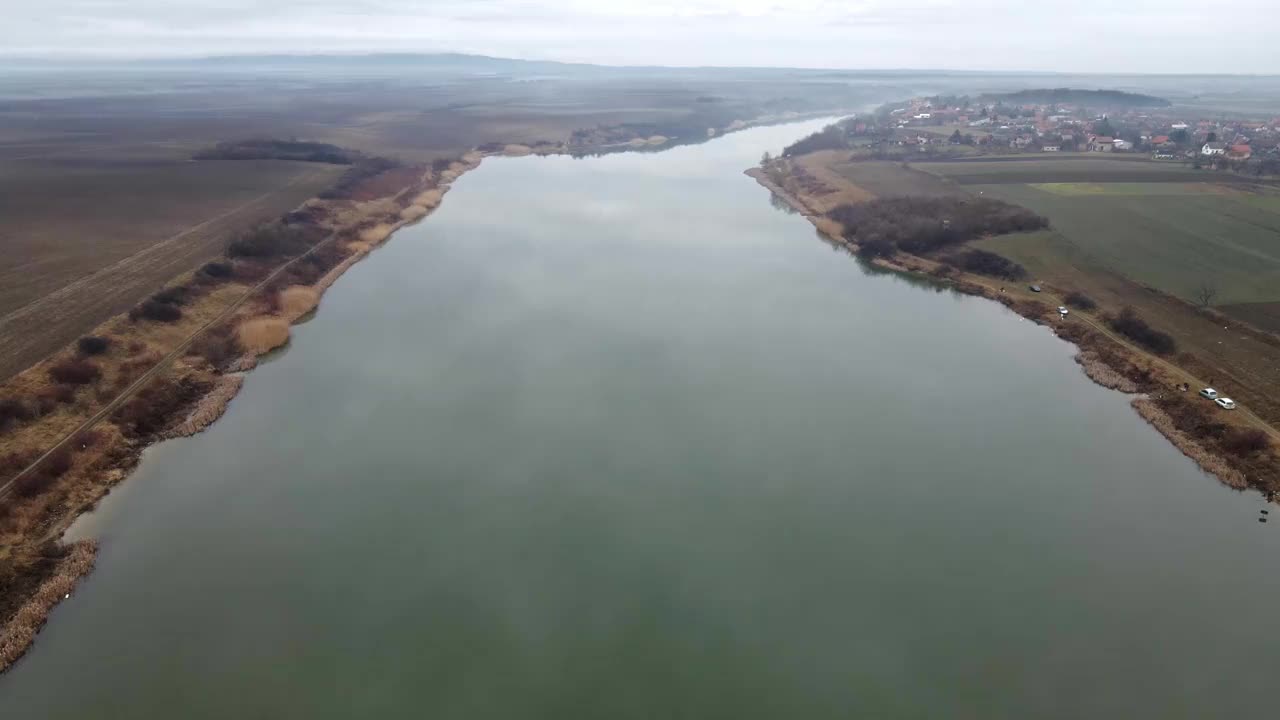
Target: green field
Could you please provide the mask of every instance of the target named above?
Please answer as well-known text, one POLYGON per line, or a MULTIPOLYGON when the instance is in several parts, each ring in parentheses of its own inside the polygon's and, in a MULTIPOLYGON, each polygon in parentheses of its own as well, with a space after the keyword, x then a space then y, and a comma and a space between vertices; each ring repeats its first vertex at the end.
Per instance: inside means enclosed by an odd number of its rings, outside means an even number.
POLYGON ((1029 183, 1031 188, 1056 195, 1071 196, 1169 196, 1182 195, 1229 194, 1236 192, 1224 186, 1195 182, 1063 182, 1029 183))
MULTIPOLYGON (((963 159, 939 162, 916 162, 914 167, 949 179, 961 185, 1035 183, 1095 183, 1192 182, 1203 181, 1210 171, 1197 170, 1179 163, 1150 161, 1143 155, 1067 153, 1047 155, 1027 154, 997 158, 963 159)), ((1215 176, 1215 180, 1236 182, 1236 176, 1215 176)))
POLYGON ((1109 269, 1140 283, 1195 303, 1205 282, 1217 290, 1213 304, 1280 301, 1280 194, 1227 190, 1211 184, 1126 183, 1112 192, 1104 182, 1102 192, 1055 192, 1024 184, 972 185, 965 188, 1023 206, 1049 217, 1054 229, 1109 269))

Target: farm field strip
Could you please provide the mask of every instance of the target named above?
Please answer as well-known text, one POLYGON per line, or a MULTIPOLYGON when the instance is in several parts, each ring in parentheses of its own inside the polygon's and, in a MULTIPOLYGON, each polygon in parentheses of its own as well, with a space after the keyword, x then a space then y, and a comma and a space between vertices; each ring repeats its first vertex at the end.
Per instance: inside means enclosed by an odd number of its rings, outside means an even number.
POLYGON ((968 189, 1021 205, 1047 216, 1055 228, 1083 250, 1097 257, 1103 265, 1139 283, 1195 303, 1200 288, 1207 284, 1217 290, 1213 302, 1225 304, 1280 301, 1280 200, 1267 203, 1240 202, 1235 194, 1224 195, 1207 193, 1187 195, 1133 194, 1076 195, 1047 192, 1031 185, 971 185, 968 189))
POLYGON ((325 166, 317 167, 294 178, 289 183, 141 249, 122 259, 88 274, 0 316, 0 378, 10 377, 75 339, 107 318, 125 310, 178 275, 219 254, 231 233, 291 210, 331 182, 338 170, 325 166))

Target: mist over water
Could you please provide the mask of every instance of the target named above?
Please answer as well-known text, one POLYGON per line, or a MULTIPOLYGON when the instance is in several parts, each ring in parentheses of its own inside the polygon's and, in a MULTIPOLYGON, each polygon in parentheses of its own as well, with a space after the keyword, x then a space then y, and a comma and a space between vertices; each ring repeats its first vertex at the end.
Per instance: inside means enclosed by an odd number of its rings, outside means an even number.
POLYGON ((767 192, 740 172, 823 122, 757 129, 662 153, 489 160, 459 181, 440 210, 346 273, 282 354, 253 372, 225 417, 204 434, 153 447, 136 473, 74 531, 103 539, 98 568, 55 613, 30 654, 0 681, 0 717, 25 718, 431 717, 435 718, 1268 717, 1280 647, 1272 630, 1280 596, 1276 527, 1255 523, 1260 499, 1219 487, 1132 413, 1126 397, 1091 384, 1071 360, 1073 348, 995 304, 873 272, 819 240, 807 220, 774 207, 767 192))

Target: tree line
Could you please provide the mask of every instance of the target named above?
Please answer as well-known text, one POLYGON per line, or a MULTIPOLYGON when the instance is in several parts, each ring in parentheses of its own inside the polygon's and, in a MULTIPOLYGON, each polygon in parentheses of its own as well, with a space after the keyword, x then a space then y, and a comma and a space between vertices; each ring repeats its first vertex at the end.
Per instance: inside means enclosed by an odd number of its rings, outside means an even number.
POLYGON ((843 225, 846 238, 868 249, 870 255, 887 255, 900 251, 922 255, 984 236, 1036 230, 1048 227, 1048 219, 1024 208, 994 199, 951 196, 933 197, 904 196, 875 199, 866 203, 841 205, 830 211, 827 216, 843 225))

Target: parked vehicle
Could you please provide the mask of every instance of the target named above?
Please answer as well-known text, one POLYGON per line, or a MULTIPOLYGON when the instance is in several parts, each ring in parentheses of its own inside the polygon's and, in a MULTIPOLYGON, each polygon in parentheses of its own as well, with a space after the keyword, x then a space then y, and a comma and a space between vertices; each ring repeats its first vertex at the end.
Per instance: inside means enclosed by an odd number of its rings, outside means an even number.
POLYGON ((1199 391, 1199 395, 1208 399, 1212 400, 1216 400, 1218 397, 1218 393, 1215 389, 1211 388, 1205 388, 1199 391))
POLYGON ((1066 317, 1069 313, 1068 308, 1064 306, 1060 306, 1056 309, 1060 315, 1066 317))
POLYGON ((1039 293, 1043 290, 1042 289, 1039 285, 1034 284, 1029 286, 1029 288, 1032 292, 1039 293))
POLYGON ((1228 410, 1232 410, 1236 408, 1234 401, 1229 398, 1221 397, 1214 400, 1215 403, 1222 408, 1228 410))

